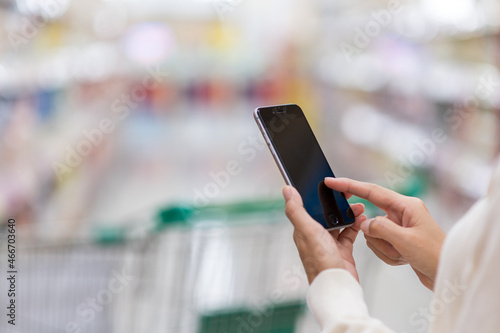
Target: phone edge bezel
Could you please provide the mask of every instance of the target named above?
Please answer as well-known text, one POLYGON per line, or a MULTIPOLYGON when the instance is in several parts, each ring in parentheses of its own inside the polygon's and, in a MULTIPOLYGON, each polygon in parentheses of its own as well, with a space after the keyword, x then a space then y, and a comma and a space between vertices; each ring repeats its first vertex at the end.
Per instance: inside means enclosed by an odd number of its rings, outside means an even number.
MULTIPOLYGON (((290 186, 294 186, 275 148, 270 137, 269 136, 259 116, 259 110, 264 107, 259 107, 254 110, 254 118, 261 133, 262 134, 270 152, 274 159, 282 176, 284 179, 286 184, 290 186)), ((264 108, 272 107, 274 106, 267 106, 264 108)))

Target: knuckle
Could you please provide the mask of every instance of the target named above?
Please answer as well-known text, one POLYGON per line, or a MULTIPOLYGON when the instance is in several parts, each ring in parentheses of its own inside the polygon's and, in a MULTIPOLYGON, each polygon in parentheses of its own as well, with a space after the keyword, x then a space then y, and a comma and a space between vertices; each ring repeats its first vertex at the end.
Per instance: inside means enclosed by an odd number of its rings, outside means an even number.
POLYGON ((313 230, 303 229, 305 228, 298 229, 296 228, 293 233, 292 237, 296 245, 302 244, 306 244, 310 243, 314 239, 315 235, 313 230))
POLYGON ((372 220, 372 221, 369 226, 369 229, 370 233, 375 234, 376 234, 380 233, 381 229, 382 231, 384 227, 384 220, 382 217, 378 216, 372 220))
POLYGON ((367 243, 368 247, 372 250, 377 257, 385 263, 392 266, 398 265, 397 264, 398 261, 392 259, 381 253, 373 244, 369 243, 367 243))
POLYGON ((373 251, 377 256, 377 257, 379 256, 378 253, 378 249, 376 247, 371 241, 367 240, 366 243, 367 247, 373 251))
POLYGON ((389 246, 386 250, 387 253, 386 254, 389 258, 393 260, 398 261, 402 259, 400 253, 393 248, 389 246))
POLYGON ((301 243, 299 242, 305 241, 306 238, 304 233, 299 230, 295 229, 293 233, 293 239, 296 244, 301 243))
POLYGON ((289 204, 287 204, 285 208, 285 212, 286 216, 290 219, 292 219, 295 214, 297 210, 297 207, 293 205, 289 204))
POLYGON ((399 252, 393 248, 390 244, 382 242, 379 241, 381 240, 367 240, 367 244, 372 250, 375 249, 387 259, 393 261, 394 263, 400 261, 402 258, 399 252))
MULTIPOLYGON (((367 239, 366 243, 367 247, 373 251, 375 252, 375 248, 373 244, 369 241, 367 239)), ((375 254, 377 254, 376 252, 375 254)))
POLYGON ((387 263, 389 265, 394 266, 398 266, 399 264, 399 262, 388 258, 385 261, 384 259, 385 263, 387 263))
POLYGON ((422 208, 426 209, 425 203, 419 198, 417 197, 406 196, 400 203, 400 208, 405 210, 412 214, 422 209, 422 208))
POLYGON ((303 206, 296 203, 287 203, 285 207, 285 213, 287 217, 291 220, 295 220, 299 218, 304 208, 303 206))
POLYGON ((415 197, 411 197, 410 200, 410 204, 411 208, 415 210, 419 210, 423 208, 426 209, 426 205, 425 205, 424 201, 419 198, 415 197))
POLYGON ((408 233, 404 233, 404 243, 402 244, 407 244, 413 247, 419 243, 419 238, 415 233, 409 232, 408 233))
POLYGON ((371 241, 375 239, 375 238, 368 235, 364 233, 363 234, 366 241, 371 241))
POLYGON ((414 205, 419 206, 425 206, 425 203, 420 198, 416 197, 413 198, 414 205))
POLYGON ((385 258, 380 258, 387 264, 393 266, 397 266, 399 265, 399 261, 398 260, 394 260, 388 257, 383 257, 385 258))
POLYGON ((377 190, 378 187, 379 186, 373 183, 369 183, 368 186, 368 196, 369 196, 377 190))

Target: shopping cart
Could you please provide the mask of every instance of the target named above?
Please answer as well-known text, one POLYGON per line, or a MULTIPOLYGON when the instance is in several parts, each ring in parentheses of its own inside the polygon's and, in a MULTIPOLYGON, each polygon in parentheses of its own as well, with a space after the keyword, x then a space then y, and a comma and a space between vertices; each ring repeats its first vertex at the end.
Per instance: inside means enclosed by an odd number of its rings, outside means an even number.
MULTIPOLYGON (((281 333, 296 332, 306 322, 304 300, 307 281, 291 237, 293 228, 285 220, 282 201, 245 203, 197 208, 182 206, 171 207, 161 210, 156 219, 149 222, 148 230, 144 233, 144 223, 139 233, 134 226, 100 230, 95 240, 70 244, 18 244, 18 268, 17 324, 14 328, 3 320, 0 325, 1 332, 57 332, 130 333, 135 332, 216 333, 281 333)), ((5 290, 4 279, 1 279, 0 290, 5 290)), ((0 300, 5 304, 7 296, 1 295, 0 300)))

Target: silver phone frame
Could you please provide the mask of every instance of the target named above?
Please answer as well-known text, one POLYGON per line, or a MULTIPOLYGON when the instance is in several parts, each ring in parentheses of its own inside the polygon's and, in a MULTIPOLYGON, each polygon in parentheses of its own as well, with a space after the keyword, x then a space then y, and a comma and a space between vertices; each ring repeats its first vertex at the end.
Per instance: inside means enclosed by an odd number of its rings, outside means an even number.
MULTIPOLYGON (((293 183, 288 175, 284 166, 278 155, 270 138, 260 118, 258 113, 260 109, 278 107, 295 106, 297 104, 284 104, 282 105, 274 105, 257 107, 253 112, 255 120, 260 131, 263 136, 270 151, 284 179, 286 184, 290 186, 294 187, 293 183)), ((329 231, 333 230, 342 229, 352 226, 354 222, 353 223, 336 227, 328 228, 324 228, 329 231)))
MULTIPOLYGON (((269 106, 267 107, 259 107, 254 110, 254 118, 260 131, 264 138, 268 147, 287 185, 294 186, 286 171, 286 170, 279 157, 266 130, 261 120, 258 115, 259 109, 264 108, 273 107, 275 106, 269 106)), ((284 105, 278 105, 281 106, 286 106, 284 105)), ((290 105, 292 104, 287 104, 290 105)))

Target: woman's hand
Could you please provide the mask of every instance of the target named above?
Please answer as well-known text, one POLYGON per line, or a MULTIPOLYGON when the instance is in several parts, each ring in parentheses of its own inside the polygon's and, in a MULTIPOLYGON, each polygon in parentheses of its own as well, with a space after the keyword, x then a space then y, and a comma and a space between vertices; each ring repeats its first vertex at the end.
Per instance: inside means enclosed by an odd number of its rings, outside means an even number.
POLYGON ((286 201, 286 214, 294 226, 294 238, 300 257, 302 261, 310 284, 318 274, 324 270, 332 268, 339 268, 346 269, 358 280, 358 276, 354 260, 352 254, 353 244, 360 229, 361 222, 366 221, 366 216, 362 215, 364 211, 364 204, 358 204, 350 205, 356 218, 354 223, 351 227, 345 228, 341 233, 337 230, 329 232, 309 215, 304 208, 301 196, 296 189, 290 186, 283 187, 283 195, 286 201))
POLYGON ((422 283, 432 291, 437 271, 440 253, 446 236, 431 216, 425 205, 420 199, 401 195, 397 193, 374 184, 365 183, 343 178, 327 178, 324 183, 332 189, 347 194, 352 194, 369 201, 386 212, 387 216, 379 216, 363 222, 360 226, 365 235, 368 247, 381 259, 389 265, 400 265, 409 263, 416 273, 422 283))

